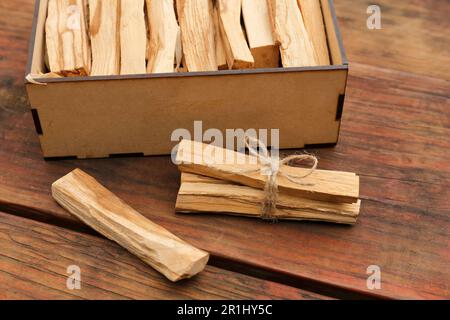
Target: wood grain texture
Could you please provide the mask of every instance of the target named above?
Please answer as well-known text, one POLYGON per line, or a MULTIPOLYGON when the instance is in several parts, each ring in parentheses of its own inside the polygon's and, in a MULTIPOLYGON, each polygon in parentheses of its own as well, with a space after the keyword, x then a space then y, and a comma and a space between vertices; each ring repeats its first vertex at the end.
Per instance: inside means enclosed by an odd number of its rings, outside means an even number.
POLYGON ((280 44, 281 58, 283 67, 291 67, 314 66, 318 66, 317 56, 314 47, 306 30, 302 13, 298 5, 297 0, 268 0, 270 14, 273 27, 275 39, 280 44))
POLYGON ((81 0, 71 1, 52 0, 48 2, 48 8, 45 32, 46 34, 46 49, 49 68, 51 72, 67 76, 85 76, 90 74, 91 62, 91 52, 87 30, 88 27, 86 19, 87 14, 85 1, 81 0))
POLYGON ((334 1, 338 18, 347 52, 349 61, 368 64, 380 67, 403 71, 450 80, 450 56, 449 52, 450 34, 450 3, 446 0, 410 1, 404 0, 396 1, 380 0, 375 3, 363 0, 357 1, 334 1), (380 5, 382 30, 368 30, 367 25, 367 20, 370 15, 367 11, 368 6, 373 4, 380 5))
MULTIPOLYGON (((267 177, 264 173, 264 168, 258 163, 258 159, 254 156, 245 154, 203 143, 187 140, 182 140, 179 144, 176 159, 180 171, 197 174, 230 181, 251 187, 261 189, 265 188, 267 177)), ((311 173, 309 169, 284 165, 279 170, 284 174, 293 177, 294 181, 286 176, 278 175, 277 182, 279 192, 291 195, 318 200, 351 203, 357 202, 359 195, 359 177, 353 173, 349 172, 321 170, 316 170, 311 173), (296 182, 294 177, 301 177, 301 183, 296 182)))
POLYGON ((218 14, 218 6, 214 4, 213 12, 215 36, 215 44, 216 56, 216 60, 218 67, 219 70, 224 70, 228 69, 228 65, 226 59, 226 55, 224 42, 220 29, 220 24, 218 14))
POLYGON ((177 7, 178 19, 180 25, 184 59, 187 70, 191 72, 208 71, 218 71, 218 65, 216 55, 215 28, 214 21, 213 3, 212 0, 176 0, 177 7))
POLYGON ((369 31, 365 26, 367 2, 361 1, 335 1, 348 56, 352 62, 339 144, 334 148, 312 150, 320 157, 320 166, 325 169, 354 171, 361 175, 362 217, 356 226, 351 228, 311 223, 281 223, 274 225, 242 218, 211 216, 184 217, 171 213, 179 186, 179 173, 166 157, 50 162, 42 161, 39 144, 27 105, 25 92, 22 86, 33 5, 31 0, 0 2, 0 187, 0 206, 5 210, 49 222, 81 228, 81 224, 59 208, 50 196, 49 185, 56 179, 77 166, 103 179, 105 185, 148 217, 226 260, 226 266, 241 262, 248 270, 265 271, 268 278, 283 275, 302 284, 309 281, 316 290, 333 289, 370 296, 397 298, 450 298, 449 254, 450 168, 445 150, 450 148, 450 116, 449 109, 448 56, 444 45, 450 41, 448 22, 449 1, 437 0, 424 2, 392 1, 382 0, 377 3, 386 8, 384 31, 369 31), (371 291, 366 288, 366 267, 372 264, 380 265, 382 272, 382 290, 371 291), (297 250, 292 250, 292 238, 298 244, 297 250), (387 68, 411 72, 399 72, 387 68))
POLYGON ((2 144, 0 162, 0 205, 11 212, 25 211, 25 215, 49 222, 75 226, 81 225, 56 204, 51 197, 49 187, 52 182, 75 167, 79 167, 91 174, 101 178, 107 187, 147 217, 195 245, 210 252, 212 256, 225 257, 231 262, 246 264, 246 268, 262 270, 272 275, 283 274, 299 281, 312 281, 318 290, 339 289, 362 294, 393 298, 441 298, 450 296, 450 276, 447 266, 450 259, 448 251, 449 220, 450 168, 446 154, 441 151, 450 148, 449 84, 445 81, 357 64, 353 64, 352 72, 349 79, 348 95, 339 144, 335 148, 313 150, 320 158, 320 167, 332 170, 345 169, 360 174, 362 206, 359 222, 351 228, 320 224, 282 222, 275 225, 244 218, 204 215, 192 216, 176 215, 173 209, 179 185, 179 172, 167 157, 91 160, 73 160, 54 162, 42 161, 39 144, 24 99, 23 88, 10 86, 10 96, 4 96, 0 115, 2 144), (366 288, 366 268, 373 264, 379 265, 383 271, 383 285, 381 290, 371 291, 366 288), (298 245, 297 250, 292 250, 292 238, 298 245))
POLYGON ((204 272, 196 278, 180 283, 171 283, 147 265, 111 241, 97 237, 83 234, 17 217, 0 212, 0 299, 175 299, 325 299, 322 296, 293 288, 208 266, 204 272), (69 290, 66 285, 68 275, 67 268, 72 265, 79 266, 81 273, 81 290, 69 290))
POLYGON ((179 28, 176 18, 174 4, 174 0, 146 0, 147 6, 147 14, 150 37, 148 49, 148 56, 147 73, 169 73, 174 72, 176 46, 179 28))
POLYGON ((145 0, 135 0, 133 1, 121 1, 120 22, 120 36, 121 58, 121 65, 120 74, 142 74, 146 73, 147 36, 146 22, 146 18, 144 14, 144 8, 145 0))
POLYGON ((227 61, 229 69, 239 69, 252 68, 254 65, 254 60, 247 43, 246 38, 241 25, 241 12, 242 0, 218 0, 217 4, 219 19, 219 25, 225 49, 227 61))
POLYGON ((255 68, 274 68, 279 67, 280 51, 279 45, 275 42, 269 9, 267 1, 253 0, 242 0, 242 14, 245 25, 245 29, 249 46, 255 62, 255 68))
POLYGON ((209 254, 190 245, 162 227, 148 220, 99 183, 95 179, 78 168, 52 183, 52 195, 58 203, 72 214, 106 237, 116 242, 140 258, 145 262, 163 274, 171 281, 177 281, 192 277, 203 270, 209 258, 209 254))
POLYGON ((111 0, 107 1, 101 0, 89 0, 89 29, 92 57, 92 67, 90 75, 94 76, 101 75, 120 75, 120 0, 111 0))
MULTIPOLYGON (((450 57, 446 43, 450 43, 450 20, 446 18, 450 15, 450 6, 446 0, 414 1, 400 0, 393 2, 389 0, 380 0, 376 2, 382 8, 382 30, 368 30, 366 24, 368 16, 366 12, 367 8, 371 3, 364 1, 339 0, 334 2, 346 50, 350 61, 386 68, 446 79, 450 79, 449 73, 450 57)), ((18 85, 24 81, 22 76, 25 72, 29 37, 31 28, 34 5, 34 0, 12 0, 0 2, 0 68, 3 77, 6 76, 18 85)))
POLYGON ((320 0, 297 0, 301 10, 305 25, 306 30, 313 45, 317 58, 318 65, 330 65, 330 58, 327 41, 327 37, 324 25, 324 20, 322 12, 320 0))
MULTIPOLYGON (((239 215, 261 219, 262 210, 261 207, 265 196, 262 190, 239 185, 216 183, 201 183, 197 182, 183 182, 179 190, 175 207, 177 212, 196 213, 202 212, 207 213, 222 213, 234 215, 239 215)), ((273 218, 278 220, 319 221, 346 224, 355 224, 360 210, 360 202, 353 204, 340 204, 306 199, 279 194, 276 207, 271 214, 273 218)))

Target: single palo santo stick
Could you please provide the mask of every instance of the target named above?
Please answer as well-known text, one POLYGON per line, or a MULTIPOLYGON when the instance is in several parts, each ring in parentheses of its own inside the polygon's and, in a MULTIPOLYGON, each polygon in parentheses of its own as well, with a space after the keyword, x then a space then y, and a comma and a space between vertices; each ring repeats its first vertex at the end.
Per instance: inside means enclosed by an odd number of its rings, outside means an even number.
POLYGON ((46 39, 46 51, 48 62, 49 70, 54 73, 61 73, 61 70, 64 68, 61 55, 62 45, 60 42, 59 33, 58 23, 59 19, 59 4, 57 0, 48 0, 48 9, 46 23, 45 27, 46 39))
POLYGON ((147 0, 147 7, 148 21, 150 32, 150 36, 147 72, 150 73, 170 73, 175 71, 174 65, 177 40, 179 29, 175 14, 174 1, 172 0, 147 0))
MULTIPOLYGON (((298 208, 302 208, 304 203, 312 204, 317 203, 319 206, 324 205, 331 210, 338 213, 342 211, 347 212, 349 211, 351 215, 356 216, 359 214, 359 211, 361 200, 358 199, 355 203, 343 203, 329 202, 309 199, 305 198, 293 197, 289 195, 283 195, 284 199, 294 198, 288 201, 295 203, 297 200, 300 205, 298 208)), ((183 172, 182 171, 180 181, 181 179, 181 185, 187 183, 185 184, 199 183, 204 184, 235 185, 247 188, 255 189, 254 188, 249 187, 240 185, 227 180, 217 179, 206 176, 191 173, 183 172)), ((291 207, 296 208, 295 205, 291 207)), ((256 189, 256 190, 260 191, 260 189, 256 189)))
POLYGON ((85 30, 86 36, 87 49, 85 53, 85 55, 87 62, 89 71, 88 74, 89 75, 91 74, 92 66, 92 52, 90 38, 90 21, 89 0, 82 0, 83 7, 84 9, 83 13, 84 17, 84 23, 83 25, 85 30))
POLYGON ((268 0, 269 5, 269 9, 271 13, 271 20, 273 25, 274 35, 276 39, 280 44, 282 63, 284 67, 292 67, 313 66, 317 65, 315 50, 309 37, 304 24, 303 18, 297 3, 297 0, 268 0))
POLYGON ((178 16, 178 20, 180 25, 182 42, 184 57, 187 69, 191 72, 202 71, 218 71, 215 46, 213 5, 212 0, 176 0, 178 16))
POLYGON ((185 183, 199 183, 214 184, 235 185, 237 185, 236 184, 230 181, 219 179, 217 179, 205 176, 192 173, 184 172, 181 173, 180 183, 181 185, 185 183))
POLYGON ((131 1, 121 1, 120 24, 121 65, 121 74, 142 74, 146 73, 146 61, 147 39, 147 34, 144 11, 145 0, 135 0, 131 1))
POLYGON ((209 257, 208 253, 192 246, 177 237, 162 227, 152 222, 137 212, 83 171, 76 169, 52 184, 52 195, 61 206, 103 235, 116 242, 166 276, 169 280, 174 281, 192 277, 204 269, 209 257))
POLYGON ((90 22, 90 35, 92 51, 92 69, 91 74, 92 76, 101 75, 118 75, 120 72, 120 39, 119 26, 120 22, 119 13, 120 11, 119 0, 89 0, 90 22))
POLYGON ((214 8, 214 17, 215 39, 216 60, 217 64, 219 70, 224 70, 228 69, 228 64, 227 64, 225 48, 224 43, 220 29, 219 19, 218 8, 217 4, 214 8))
MULTIPOLYGON (((255 188, 264 189, 266 182, 267 176, 261 174, 260 167, 255 157, 214 146, 188 140, 182 140, 179 144, 176 159, 180 171, 187 172, 230 181, 255 188)), ((312 174, 307 177, 301 179, 301 183, 297 183, 282 175, 278 175, 277 179, 278 189, 280 193, 284 193, 296 196, 323 201, 351 203, 357 202, 359 197, 359 177, 353 173, 335 171, 319 170, 315 170, 312 174)), ((285 174, 289 174, 294 177, 304 175, 310 171, 309 169, 288 166, 283 166, 281 169, 285 174)))
MULTIPOLYGON (((242 215, 252 217, 261 217, 261 204, 265 196, 264 191, 246 186, 218 183, 211 181, 211 183, 199 182, 202 179, 193 178, 194 182, 182 182, 177 198, 176 207, 176 212, 207 212, 226 213, 236 215, 242 215)), ((276 208, 273 211, 273 217, 277 219, 322 221, 345 224, 355 224, 360 211, 360 201, 353 204, 325 202, 295 197, 282 194, 278 196, 276 208)), ((185 181, 191 179, 186 176, 185 181)))
POLYGON ((227 61, 229 69, 239 69, 252 68, 254 65, 254 60, 247 43, 245 37, 241 24, 241 10, 242 0, 219 0, 217 1, 219 16, 219 24, 225 49, 227 61))
POLYGON ((48 5, 48 12, 45 29, 46 29, 46 41, 48 64, 51 72, 65 76, 84 76, 90 74, 91 62, 91 56, 90 49, 86 27, 85 14, 85 5, 83 0, 49 0, 48 5))
POLYGON ((255 68, 272 68, 279 67, 279 61, 280 55, 279 46, 276 42, 273 35, 273 30, 267 2, 259 0, 242 0, 242 10, 249 46, 255 62, 255 68))
POLYGON ((330 65, 330 60, 326 34, 320 1, 321 0, 298 0, 298 3, 301 9, 301 12, 303 17, 306 30, 313 44, 316 54, 317 61, 319 65, 330 65))

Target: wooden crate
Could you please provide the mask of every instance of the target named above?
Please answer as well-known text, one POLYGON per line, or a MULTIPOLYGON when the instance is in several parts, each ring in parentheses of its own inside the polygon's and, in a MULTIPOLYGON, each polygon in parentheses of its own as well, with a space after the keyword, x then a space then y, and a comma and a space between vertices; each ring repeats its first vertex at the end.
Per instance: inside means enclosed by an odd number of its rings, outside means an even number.
MULTIPOLYGON (((26 85, 33 116, 45 158, 75 157, 80 158, 93 158, 123 155, 158 155, 169 154, 177 143, 170 140, 172 132, 179 127, 193 131, 194 120, 203 120, 203 129, 216 128, 225 133, 225 129, 280 129, 280 148, 300 148, 311 145, 332 145, 337 143, 346 87, 348 64, 337 23, 332 0, 322 0, 322 5, 332 65, 323 67, 280 68, 191 73, 149 74, 126 76, 101 76, 45 79, 36 79, 48 85, 31 84, 27 81, 26 85)), ((36 5, 27 73, 37 74, 44 71, 44 30, 47 8, 47 0, 37 0, 36 5)))

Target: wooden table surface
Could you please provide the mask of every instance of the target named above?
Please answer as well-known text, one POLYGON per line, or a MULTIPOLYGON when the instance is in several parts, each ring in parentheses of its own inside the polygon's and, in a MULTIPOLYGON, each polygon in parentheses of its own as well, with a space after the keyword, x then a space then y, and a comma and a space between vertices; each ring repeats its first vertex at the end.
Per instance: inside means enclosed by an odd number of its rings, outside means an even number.
POLYGON ((272 224, 245 218, 210 215, 179 215, 174 213, 174 203, 179 185, 179 173, 168 157, 58 161, 48 162, 43 160, 28 104, 23 82, 34 2, 30 0, 9 0, 0 4, 0 298, 113 299, 227 298, 296 299, 358 298, 429 299, 450 298, 449 244, 450 218, 450 31, 450 2, 446 0, 412 1, 378 1, 382 11, 382 30, 369 30, 366 26, 368 1, 335 0, 335 5, 351 66, 339 144, 335 148, 309 149, 320 157, 320 168, 357 172, 361 177, 362 210, 357 226, 349 227, 318 223, 284 222, 272 224), (194 279, 173 284, 118 246, 92 231, 59 207, 51 197, 50 186, 53 181, 77 167, 85 170, 146 216, 197 246, 209 251, 212 257, 207 270, 194 279), (79 265, 82 271, 82 290, 66 289, 67 269, 68 265, 79 265), (366 270, 372 264, 381 268, 381 290, 370 290, 366 284, 366 270))

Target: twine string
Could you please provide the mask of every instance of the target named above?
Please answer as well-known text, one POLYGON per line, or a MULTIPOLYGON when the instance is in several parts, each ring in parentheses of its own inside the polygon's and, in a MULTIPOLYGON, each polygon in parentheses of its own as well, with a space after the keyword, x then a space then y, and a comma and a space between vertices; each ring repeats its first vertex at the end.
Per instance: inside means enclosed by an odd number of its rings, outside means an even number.
POLYGON ((261 213, 261 218, 265 220, 276 222, 277 220, 274 214, 278 200, 278 184, 277 182, 278 176, 282 176, 291 182, 300 185, 307 185, 302 180, 314 173, 317 168, 318 160, 316 156, 309 154, 293 155, 286 157, 281 160, 277 157, 270 156, 268 149, 261 140, 250 136, 245 136, 245 143, 250 155, 255 156, 258 160, 260 164, 260 168, 243 171, 246 173, 250 173, 259 171, 267 177, 264 189, 264 198, 262 202, 261 213), (288 166, 295 166, 306 161, 311 161, 313 164, 306 173, 299 175, 285 172, 284 168, 288 166))

